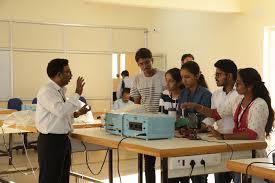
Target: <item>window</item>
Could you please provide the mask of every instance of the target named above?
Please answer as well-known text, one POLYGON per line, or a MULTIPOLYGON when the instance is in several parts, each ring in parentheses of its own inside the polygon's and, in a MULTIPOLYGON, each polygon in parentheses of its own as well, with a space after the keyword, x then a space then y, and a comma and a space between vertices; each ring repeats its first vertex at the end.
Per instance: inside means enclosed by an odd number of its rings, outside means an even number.
POLYGON ((264 33, 264 56, 263 61, 264 59, 263 68, 263 79, 270 93, 270 95, 272 99, 272 103, 273 109, 275 106, 275 82, 273 78, 274 78, 275 68, 275 27, 266 27, 264 33))
MULTIPOLYGON (((263 66, 263 78, 264 82, 270 93, 272 104, 273 110, 275 106, 275 82, 273 78, 274 78, 275 68, 275 27, 265 27, 264 32, 264 52, 263 57, 264 55, 263 61, 264 59, 263 66)), ((268 145, 267 150, 268 152, 274 149, 275 147, 275 133, 272 133, 269 140, 267 140, 268 145)))
POLYGON ((125 70, 126 70, 126 55, 123 53, 119 54, 117 53, 113 53, 112 56, 112 77, 113 79, 117 79, 117 75, 121 76, 120 75, 120 73, 125 70))
POLYGON ((112 55, 112 77, 113 79, 117 79, 118 69, 118 54, 114 53, 112 55))
POLYGON ((121 55, 120 53, 120 72, 124 71, 125 69, 126 71, 126 55, 122 53, 121 55))

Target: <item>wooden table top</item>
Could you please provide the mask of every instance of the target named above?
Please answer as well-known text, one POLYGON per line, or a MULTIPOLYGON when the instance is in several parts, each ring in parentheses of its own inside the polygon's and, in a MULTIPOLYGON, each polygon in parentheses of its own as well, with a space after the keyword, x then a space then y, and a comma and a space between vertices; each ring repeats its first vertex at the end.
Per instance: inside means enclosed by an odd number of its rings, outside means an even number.
MULTIPOLYGON (((103 127, 103 126, 100 120, 96 120, 97 117, 105 113, 101 112, 93 112, 93 115, 95 119, 93 123, 84 123, 78 122, 73 124, 74 129, 89 128, 103 127)), ((36 133, 38 132, 34 124, 32 125, 20 125, 12 124, 14 125, 9 125, 9 129, 10 128, 27 131, 29 132, 36 133)), ((5 116, 14 112, 16 112, 16 110, 12 110, 6 109, 8 110, 0 110, 0 116, 6 117, 5 116)), ((0 121, 0 128, 4 123, 4 122, 1 118, 0 121)))
POLYGON ((247 167, 250 163, 255 162, 265 162, 272 163, 272 159, 270 158, 256 158, 254 159, 247 159, 235 160, 231 160, 227 162, 227 168, 232 171, 241 173, 246 174, 246 169, 248 170, 247 173, 250 175, 266 179, 270 180, 275 181, 275 165, 269 164, 265 164, 261 163, 253 164, 247 169, 247 167))
MULTIPOLYGON (((91 128, 98 128, 103 126, 101 122, 97 122, 93 123, 79 123, 73 124, 74 129, 91 128)), ((8 128, 11 128, 26 131, 24 132, 28 132, 37 133, 38 132, 35 126, 27 126, 12 124, 14 125, 9 125, 8 128)), ((3 121, 0 121, 0 126, 4 125, 3 124, 3 121)))
POLYGON ((10 114, 17 111, 18 110, 8 109, 0 109, 0 114, 10 114))
POLYGON ((0 129, 0 134, 3 134, 3 130, 5 134, 16 133, 20 133, 31 132, 28 130, 24 129, 12 128, 11 126, 3 126, 3 125, 4 125, 3 121, 0 120, 0 127, 4 127, 0 129))
MULTIPOLYGON (((159 157, 173 157, 189 155, 201 154, 205 154, 227 152, 231 152, 231 148, 235 151, 241 151, 261 149, 265 149, 267 145, 265 141, 249 140, 217 140, 213 138, 208 137, 208 134, 203 134, 201 137, 204 139, 215 141, 216 142, 207 142, 200 140, 190 140, 183 138, 176 138, 160 140, 148 140, 148 141, 140 139, 132 138, 125 139, 120 145, 119 149, 120 148, 130 151, 154 156, 159 157), (228 143, 231 147, 224 143, 224 142, 228 143)), ((124 137, 109 134, 103 129, 89 128, 91 129, 75 129, 71 136, 81 141, 109 147, 113 148, 117 148, 119 141, 124 137)))

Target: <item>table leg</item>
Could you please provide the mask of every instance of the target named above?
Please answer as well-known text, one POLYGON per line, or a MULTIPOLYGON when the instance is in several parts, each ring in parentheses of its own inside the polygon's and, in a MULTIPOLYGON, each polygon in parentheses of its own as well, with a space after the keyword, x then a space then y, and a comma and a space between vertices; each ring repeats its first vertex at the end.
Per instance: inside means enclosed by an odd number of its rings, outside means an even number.
POLYGON ((9 145, 8 149, 9 161, 9 165, 12 165, 13 155, 12 155, 13 141, 13 134, 10 133, 9 136, 9 145))
MULTIPOLYGON (((243 182, 247 183, 251 183, 252 181, 252 177, 248 175, 244 174, 241 174, 241 183, 243 182)), ((251 152, 252 158, 256 158, 256 150, 252 150, 251 152)))
POLYGON ((252 158, 256 158, 256 150, 252 150, 252 158))
POLYGON ((140 154, 139 152, 138 157, 138 183, 142 183, 143 181, 143 154, 140 154))
POLYGON ((161 158, 161 183, 168 183, 168 158, 161 158))
POLYGON ((109 183, 113 183, 113 150, 111 149, 109 149, 109 154, 108 152, 109 157, 108 159, 109 161, 108 165, 109 163, 109 183))

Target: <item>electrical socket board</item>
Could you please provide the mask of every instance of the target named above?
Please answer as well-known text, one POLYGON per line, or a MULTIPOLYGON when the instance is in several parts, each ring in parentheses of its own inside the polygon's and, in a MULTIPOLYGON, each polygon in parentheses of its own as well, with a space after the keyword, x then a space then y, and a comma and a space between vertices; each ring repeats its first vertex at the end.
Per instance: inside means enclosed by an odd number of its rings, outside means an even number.
POLYGON ((201 162, 201 160, 204 160, 205 163, 205 167, 214 166, 219 165, 221 162, 221 153, 217 153, 215 154, 207 154, 199 155, 187 156, 171 158, 168 158, 168 167, 170 170, 175 169, 180 169, 191 168, 190 162, 193 160, 195 161, 195 168, 198 167, 202 167, 204 166, 201 162))

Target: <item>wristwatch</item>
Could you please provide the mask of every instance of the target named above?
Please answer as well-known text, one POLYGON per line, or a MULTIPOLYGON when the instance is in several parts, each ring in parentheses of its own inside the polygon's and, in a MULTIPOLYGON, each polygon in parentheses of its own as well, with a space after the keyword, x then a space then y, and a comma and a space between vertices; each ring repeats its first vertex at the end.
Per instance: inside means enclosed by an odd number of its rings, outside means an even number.
POLYGON ((224 138, 224 134, 220 134, 222 139, 225 140, 224 138))

